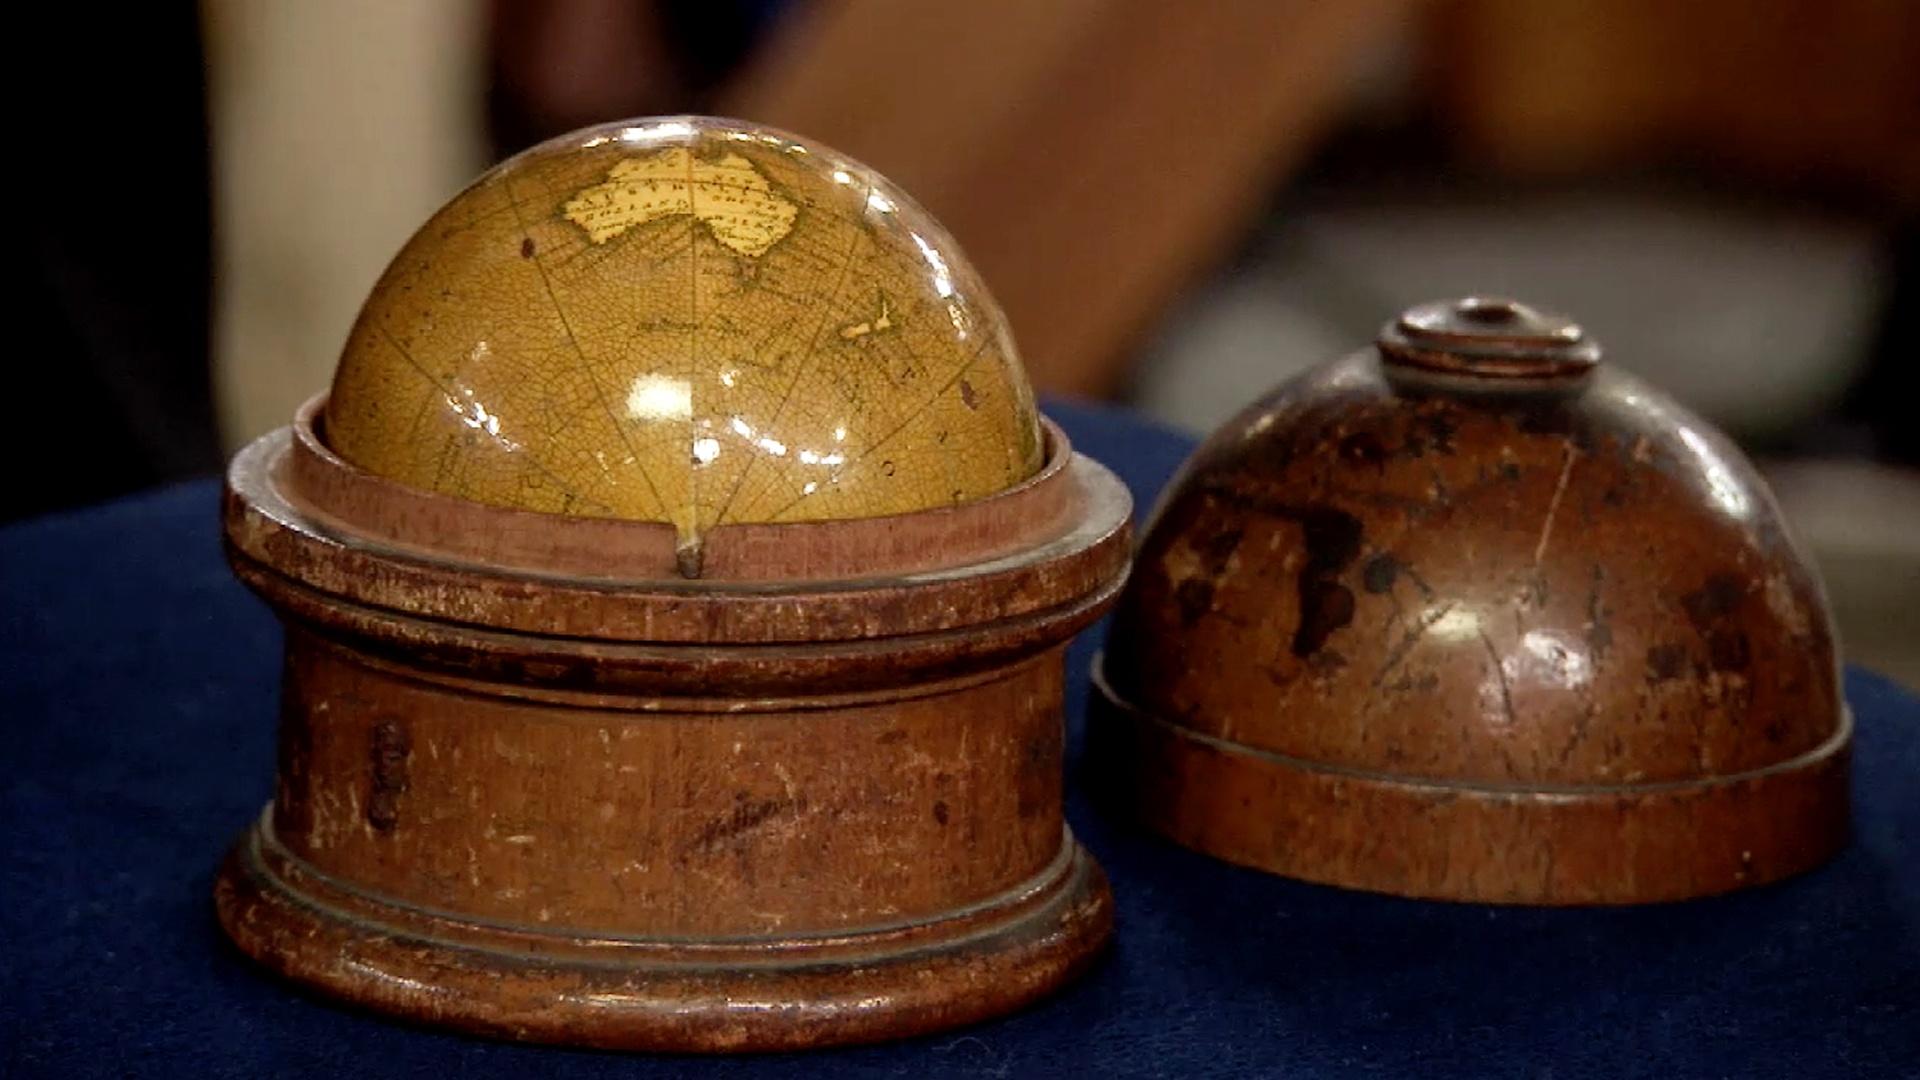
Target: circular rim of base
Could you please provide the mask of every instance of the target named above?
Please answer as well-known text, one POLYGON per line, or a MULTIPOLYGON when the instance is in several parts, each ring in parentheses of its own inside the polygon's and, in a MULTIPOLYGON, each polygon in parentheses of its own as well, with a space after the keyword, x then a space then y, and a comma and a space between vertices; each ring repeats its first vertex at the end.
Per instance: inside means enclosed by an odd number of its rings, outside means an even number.
POLYGON ((1843 704, 1834 734, 1812 751, 1754 771, 1689 780, 1589 788, 1504 786, 1398 776, 1308 761, 1209 736, 1147 713, 1121 698, 1104 677, 1103 656, 1094 659, 1090 739, 1097 786, 1132 816, 1177 843, 1224 861, 1308 882, 1423 899, 1550 906, 1635 904, 1688 899, 1752 887, 1806 872, 1830 860, 1845 844, 1849 833, 1852 714, 1843 704))
POLYGON ((262 857, 267 814, 238 840, 219 872, 214 891, 217 916, 228 937, 247 955, 284 977, 326 996, 398 1019, 493 1038, 604 1049, 679 1052, 768 1052, 876 1042, 942 1031, 1005 1015, 1055 992, 1087 969, 1112 937, 1113 902, 1104 871, 1068 832, 1054 873, 1035 890, 1017 891, 911 928, 833 936, 827 949, 820 938, 612 943, 593 934, 464 923, 453 938, 422 931, 422 913, 361 897, 352 910, 274 870, 274 859, 262 857))
MULTIPOLYGON (((454 543, 445 550, 423 546, 424 532, 401 544, 308 506, 290 474, 297 446, 292 426, 263 435, 236 453, 227 471, 222 513, 229 562, 262 568, 336 601, 432 621, 554 637, 663 644, 770 643, 812 644, 958 632, 1025 616, 1042 616, 1119 587, 1129 568, 1132 501, 1124 482, 1097 461, 1076 453, 1051 426, 1049 471, 1002 497, 888 518, 727 527, 729 541, 709 553, 714 568, 732 567, 724 577, 691 581, 665 570, 639 577, 611 572, 636 568, 615 559, 595 575, 488 561, 454 543), (835 573, 795 576, 796 567, 835 573)), ((624 537, 665 541, 672 528, 653 523, 520 512, 452 501, 462 525, 453 536, 514 532, 522 549, 574 552, 555 562, 579 570, 584 553, 625 549, 624 537)), ((401 490, 374 500, 389 519, 405 519, 416 493, 401 490)), ((632 559, 673 562, 668 545, 632 559)), ((424 514, 449 500, 439 496, 412 509, 424 514)))
POLYGON ((306 400, 286 430, 283 448, 277 431, 256 441, 270 446, 266 485, 295 508, 328 526, 401 551, 430 552, 436 559, 549 577, 571 576, 653 583, 698 579, 703 586, 766 587, 780 583, 812 583, 918 572, 991 561, 1069 531, 1084 500, 1071 473, 1078 457, 1064 431, 1044 414, 1039 417, 1042 457, 1039 470, 1009 487, 965 502, 872 516, 717 524, 702 529, 698 572, 689 575, 681 560, 688 553, 673 524, 659 520, 550 513, 485 503, 412 486, 364 470, 333 452, 321 433, 328 396, 324 391, 306 400))

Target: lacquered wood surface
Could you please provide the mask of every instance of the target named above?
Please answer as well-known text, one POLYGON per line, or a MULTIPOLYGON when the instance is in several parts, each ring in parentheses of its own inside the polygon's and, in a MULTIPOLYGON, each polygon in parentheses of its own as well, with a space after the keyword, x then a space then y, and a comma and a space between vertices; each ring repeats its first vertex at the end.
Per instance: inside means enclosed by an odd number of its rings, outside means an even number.
POLYGON ((1753 467, 1724 436, 1646 383, 1597 361, 1599 347, 1574 324, 1509 302, 1477 299, 1418 307, 1384 330, 1378 346, 1325 365, 1263 396, 1204 443, 1156 510, 1116 617, 1104 668, 1120 725, 1141 717, 1138 808, 1189 836, 1236 834, 1219 853, 1307 877, 1402 891, 1489 899, 1628 900, 1730 888, 1818 862, 1844 836, 1845 752, 1836 645, 1822 588, 1753 467), (1595 833, 1578 839, 1610 855, 1570 874, 1537 851, 1567 850, 1568 833, 1541 848, 1519 830, 1493 843, 1484 828, 1436 829, 1434 814, 1469 793, 1624 804, 1788 768, 1818 771, 1807 836, 1742 844, 1737 826, 1791 833, 1758 795, 1710 823, 1689 819, 1684 798, 1665 815, 1585 818, 1595 833), (1240 810, 1215 801, 1232 770, 1263 774, 1240 810), (1368 784, 1402 785, 1431 794, 1375 807, 1368 784), (1715 833, 1701 849, 1641 836, 1644 829, 1715 833), (1651 844, 1671 853, 1658 872, 1636 862, 1630 849, 1651 844), (1179 784, 1149 775, 1182 760, 1202 770, 1179 784), (1182 791, 1229 819, 1199 827, 1182 791), (1770 852, 1794 852, 1769 868, 1752 865, 1770 852), (1250 759, 1236 764, 1218 757, 1239 747, 1250 759))

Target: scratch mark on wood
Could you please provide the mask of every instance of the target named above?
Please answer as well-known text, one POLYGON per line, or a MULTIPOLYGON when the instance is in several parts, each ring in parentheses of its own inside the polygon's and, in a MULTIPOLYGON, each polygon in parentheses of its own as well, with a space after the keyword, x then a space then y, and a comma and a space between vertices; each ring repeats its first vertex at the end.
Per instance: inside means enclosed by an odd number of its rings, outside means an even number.
POLYGON ((1540 566, 1549 544, 1556 515, 1566 489, 1577 452, 1572 443, 1568 443, 1565 448, 1563 462, 1554 491, 1547 508, 1540 533, 1533 556, 1533 564, 1536 569, 1540 566))

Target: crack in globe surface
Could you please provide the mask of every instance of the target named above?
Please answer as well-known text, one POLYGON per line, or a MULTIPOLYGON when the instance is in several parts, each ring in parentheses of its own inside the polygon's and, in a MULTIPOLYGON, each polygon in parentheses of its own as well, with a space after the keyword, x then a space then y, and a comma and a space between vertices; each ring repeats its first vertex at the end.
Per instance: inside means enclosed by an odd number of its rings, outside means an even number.
POLYGON ((731 122, 686 118, 592 128, 529 150, 489 172, 429 220, 386 269, 348 339, 325 412, 323 438, 351 464, 410 485, 487 504, 534 511, 671 522, 687 546, 717 524, 857 518, 909 512, 979 499, 1027 480, 1042 463, 1038 412, 1003 316, 951 239, 931 218, 873 170, 790 135, 731 122))

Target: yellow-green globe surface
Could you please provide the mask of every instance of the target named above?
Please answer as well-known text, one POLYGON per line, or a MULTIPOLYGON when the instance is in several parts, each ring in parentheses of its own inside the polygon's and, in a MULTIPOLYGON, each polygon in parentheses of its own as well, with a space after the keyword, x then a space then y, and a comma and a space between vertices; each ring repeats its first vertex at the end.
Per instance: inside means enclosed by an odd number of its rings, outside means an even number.
POLYGON ((446 205, 402 249, 371 294, 345 347, 324 417, 324 440, 349 463, 399 482, 484 503, 543 512, 672 522, 687 540, 718 524, 855 518, 907 512, 974 500, 1020 483, 1041 466, 1041 437, 1031 390, 1000 311, 951 239, 926 213, 871 169, 785 133, 712 118, 667 118, 590 128, 540 145, 496 167, 446 205))

